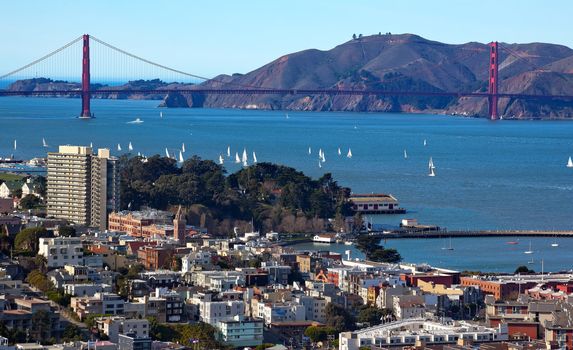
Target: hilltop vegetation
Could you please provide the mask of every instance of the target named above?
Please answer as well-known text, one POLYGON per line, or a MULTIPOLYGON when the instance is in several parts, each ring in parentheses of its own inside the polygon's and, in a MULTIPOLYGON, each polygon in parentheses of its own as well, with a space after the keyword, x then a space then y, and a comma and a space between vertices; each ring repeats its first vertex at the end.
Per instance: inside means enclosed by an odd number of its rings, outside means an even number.
POLYGON ((146 206, 162 209, 168 209, 173 206, 181 204, 187 208, 187 219, 191 223, 209 228, 211 232, 231 234, 234 226, 245 226, 253 220, 256 227, 265 231, 276 230, 283 232, 321 232, 327 225, 327 219, 335 217, 338 224, 343 225, 343 217, 351 214, 348 199, 351 189, 339 186, 328 172, 318 179, 313 179, 292 168, 268 163, 260 163, 247 167, 227 176, 224 168, 214 162, 194 156, 178 167, 175 160, 155 155, 145 162, 139 157, 129 158, 125 155, 121 160, 121 195, 123 208, 129 207, 133 210, 146 206))

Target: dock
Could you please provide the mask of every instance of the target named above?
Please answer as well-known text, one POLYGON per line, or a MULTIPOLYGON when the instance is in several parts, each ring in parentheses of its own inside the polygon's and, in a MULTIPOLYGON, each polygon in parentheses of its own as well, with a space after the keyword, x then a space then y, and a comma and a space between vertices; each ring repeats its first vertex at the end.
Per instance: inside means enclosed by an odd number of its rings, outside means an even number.
POLYGON ((573 237, 573 230, 500 230, 484 230, 450 231, 446 230, 426 231, 416 231, 396 230, 398 231, 370 232, 371 235, 379 236, 384 239, 429 238, 467 237, 573 237))

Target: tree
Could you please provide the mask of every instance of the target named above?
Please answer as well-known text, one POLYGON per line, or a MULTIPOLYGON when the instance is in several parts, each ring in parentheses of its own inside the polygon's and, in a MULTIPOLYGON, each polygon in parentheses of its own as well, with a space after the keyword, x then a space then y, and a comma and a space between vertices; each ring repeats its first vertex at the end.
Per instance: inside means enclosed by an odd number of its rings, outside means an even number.
POLYGON ((32 315, 31 322, 30 334, 32 339, 36 341, 43 342, 51 337, 51 325, 50 312, 43 310, 39 310, 32 315))
POLYGON ((312 342, 316 342, 323 341, 327 340, 329 334, 330 335, 335 335, 338 333, 337 330, 332 327, 326 327, 310 326, 305 329, 304 335, 310 338, 312 342))
POLYGON ((354 317, 344 308, 336 304, 328 303, 325 308, 326 318, 327 320, 326 325, 333 328, 338 332, 349 331, 353 331, 356 327, 356 323, 354 317))
POLYGON ((30 272, 26 278, 29 284, 33 286, 39 290, 45 293, 53 289, 53 285, 51 281, 46 277, 46 275, 39 270, 34 270, 30 272))
POLYGON ((63 226, 60 226, 58 230, 59 236, 72 237, 76 235, 76 230, 73 226, 67 225, 63 226))
POLYGON ((20 207, 23 209, 33 209, 37 207, 40 203, 40 199, 36 196, 32 194, 29 194, 25 196, 20 200, 20 207))
POLYGON ((380 309, 376 307, 365 306, 360 310, 357 318, 358 322, 363 323, 367 323, 371 326, 377 325, 381 323, 383 318, 389 316, 387 315, 392 315, 392 310, 388 309, 380 309))
POLYGON ((352 37, 355 41, 357 37, 356 34, 353 34, 353 35, 352 37))
POLYGON ((41 227, 42 228, 28 228, 24 229, 17 234, 14 241, 14 248, 18 251, 26 253, 35 253, 38 251, 39 237, 48 237, 48 232, 45 228, 41 227))
POLYGON ((521 265, 515 270, 514 274, 531 274, 535 273, 535 271, 531 269, 530 270, 527 266, 521 265))
POLYGON ((77 326, 71 323, 68 323, 62 334, 62 340, 66 342, 83 340, 82 339, 81 329, 77 326))

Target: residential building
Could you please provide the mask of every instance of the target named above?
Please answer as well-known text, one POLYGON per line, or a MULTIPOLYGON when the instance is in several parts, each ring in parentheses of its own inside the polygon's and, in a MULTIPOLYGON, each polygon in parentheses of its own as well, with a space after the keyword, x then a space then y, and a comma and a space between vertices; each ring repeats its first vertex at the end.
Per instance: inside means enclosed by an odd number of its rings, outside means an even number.
POLYGON ((138 338, 136 333, 128 333, 126 334, 120 334, 118 337, 118 350, 151 350, 151 346, 152 342, 151 338, 145 337, 138 338))
POLYGON ((120 334, 125 334, 130 333, 135 334, 136 338, 149 338, 149 321, 146 319, 130 319, 123 317, 101 317, 96 320, 96 324, 98 329, 109 337, 110 341, 117 343, 120 334))
POLYGON ((109 149, 99 149, 97 154, 92 154, 92 148, 83 146, 67 146, 59 146, 59 152, 48 152, 48 158, 47 183, 48 215, 65 219, 80 225, 98 227, 102 230, 106 228, 108 212, 119 211, 119 173, 116 158, 110 155, 109 149))
POLYGON ((356 212, 366 214, 397 213, 405 213, 405 209, 399 207, 398 200, 390 194, 354 194, 350 196, 349 200, 352 204, 352 209, 356 212))
POLYGON ((38 254, 44 256, 47 261, 47 266, 51 268, 62 267, 66 265, 83 265, 83 246, 79 238, 71 237, 56 237, 52 238, 39 238, 39 250, 38 254))
POLYGON ((255 347, 262 344, 263 340, 263 320, 250 318, 235 317, 235 319, 219 321, 216 325, 219 331, 218 338, 221 341, 236 348, 255 347))

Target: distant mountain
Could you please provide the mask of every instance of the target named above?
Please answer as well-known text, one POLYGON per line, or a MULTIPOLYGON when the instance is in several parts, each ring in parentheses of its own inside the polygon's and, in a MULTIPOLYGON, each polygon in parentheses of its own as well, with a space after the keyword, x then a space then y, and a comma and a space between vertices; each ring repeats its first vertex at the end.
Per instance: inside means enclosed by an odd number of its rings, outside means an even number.
MULTIPOLYGON (((488 45, 474 42, 458 45, 452 45, 428 40, 416 35, 403 34, 399 35, 374 35, 351 40, 327 51, 312 49, 285 55, 247 74, 221 75, 196 87, 215 88, 258 87, 284 89, 367 89, 446 92, 487 91, 488 67, 488 45)), ((347 96, 229 95, 185 96, 172 92, 163 103, 170 107, 196 107, 332 111, 364 111, 425 112, 454 114, 487 117, 487 101, 483 98, 347 96)), ((519 55, 520 59, 509 54, 504 50, 500 50, 500 92, 543 94, 564 94, 573 95, 573 50, 561 45, 538 43, 525 44, 500 44, 519 55)), ((500 99, 499 112, 507 118, 573 118, 573 103, 528 101, 500 99)))

